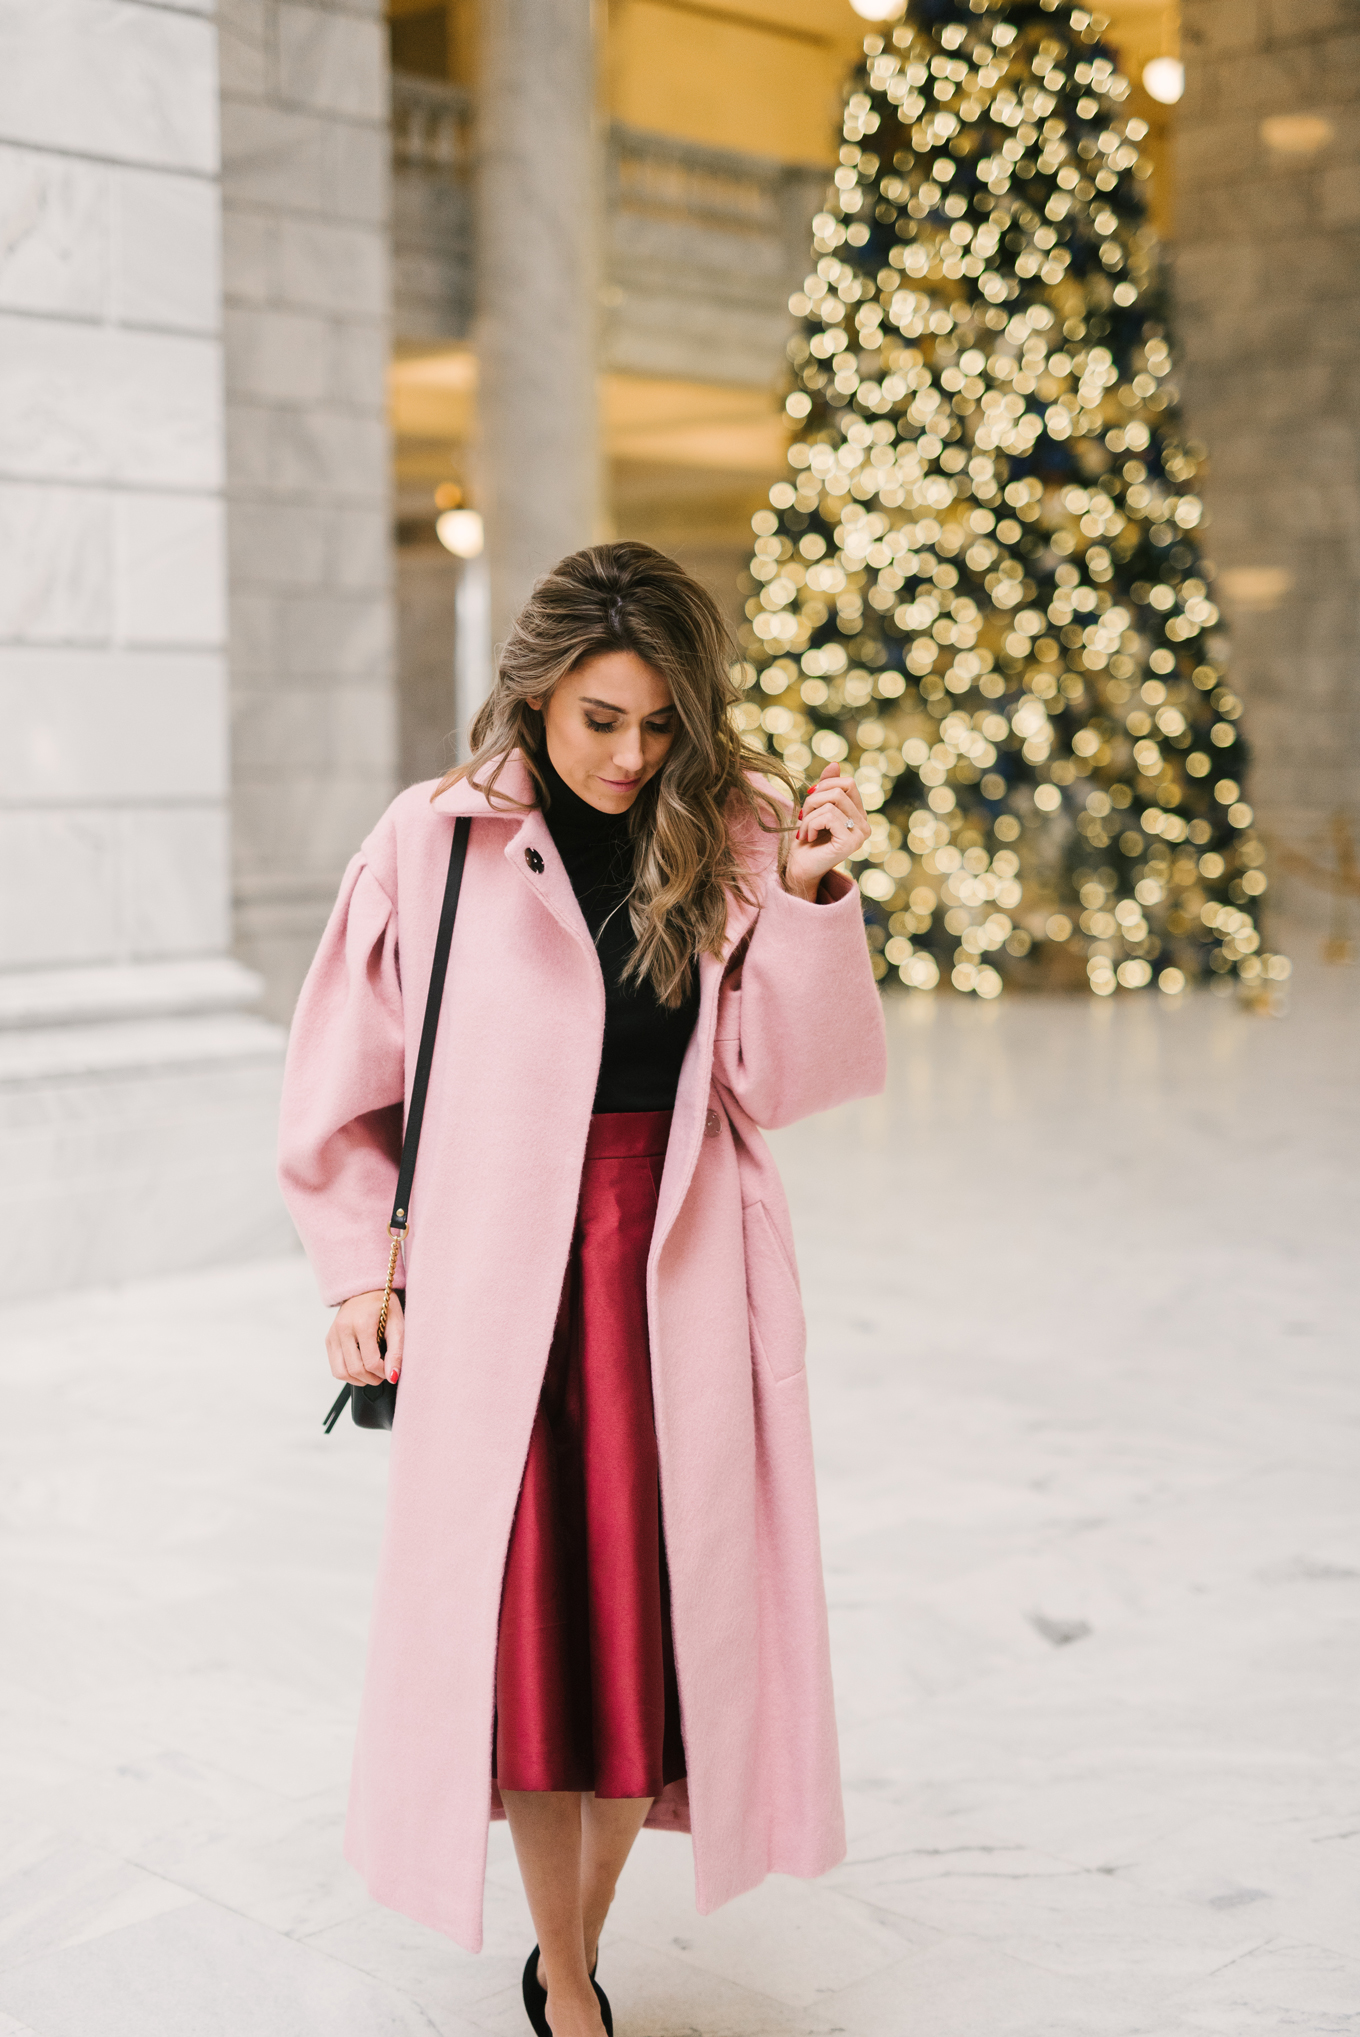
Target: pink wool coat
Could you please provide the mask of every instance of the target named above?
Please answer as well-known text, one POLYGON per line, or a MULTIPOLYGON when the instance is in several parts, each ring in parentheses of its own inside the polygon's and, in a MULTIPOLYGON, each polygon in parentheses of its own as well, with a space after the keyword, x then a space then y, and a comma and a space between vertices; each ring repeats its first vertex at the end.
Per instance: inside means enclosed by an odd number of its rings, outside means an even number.
MULTIPOLYGON (((282 1120, 280 1179, 328 1303, 383 1286, 403 1103, 414 1067, 454 816, 475 815, 411 1202, 405 1356, 391 1445, 389 1492, 345 1846, 376 1899, 479 1950, 488 1816, 500 1814, 490 1774, 498 1616, 506 1552, 571 1239, 603 1033, 604 987, 592 940, 541 813, 496 810, 465 780, 432 802, 428 784, 401 794, 354 858, 301 997, 290 1040, 282 1120)), ((702 958, 700 1012, 681 1073, 648 1267, 651 1360, 676 1664, 688 1774, 655 1802, 649 1824, 692 1832, 698 1909, 707 1912, 775 1871, 814 1877, 843 1857, 844 1837, 804 1363, 805 1334, 786 1199, 759 1131, 882 1088, 885 1034, 854 885, 834 876, 817 904, 791 897, 774 871, 772 836, 742 836, 754 904, 732 900, 725 960, 702 958)), ((531 804, 532 782, 516 758, 500 788, 531 804)))

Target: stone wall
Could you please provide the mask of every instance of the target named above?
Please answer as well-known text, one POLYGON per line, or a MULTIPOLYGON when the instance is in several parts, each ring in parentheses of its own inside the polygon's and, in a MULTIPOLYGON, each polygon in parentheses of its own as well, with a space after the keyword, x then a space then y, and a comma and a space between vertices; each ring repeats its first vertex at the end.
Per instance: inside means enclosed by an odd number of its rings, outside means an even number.
POLYGON ((282 1043, 278 1030, 245 1013, 260 985, 229 956, 227 689, 224 650, 223 434, 216 38, 210 7, 137 4, 132 0, 0 0, 0 895, 0 1283, 6 1293, 114 1278, 278 1248, 291 1236, 272 1182, 273 1125, 282 1043))
POLYGON ((811 219, 825 198, 826 171, 790 166, 614 124, 609 137, 607 192, 608 313, 604 337, 605 365, 623 372, 765 387, 781 376, 790 326, 787 297, 798 287, 810 260, 811 219))
POLYGON ((397 554, 398 662, 400 674, 399 773, 403 786, 439 776, 457 760, 455 654, 458 616, 459 571, 457 562, 436 543, 403 544, 397 554))
POLYGON ((1255 758, 1249 793, 1275 852, 1273 896, 1292 916, 1318 921, 1327 910, 1327 895, 1307 868, 1335 861, 1339 830, 1354 839, 1360 819, 1360 617, 1360 389, 1354 369, 1360 314, 1360 12, 1347 0, 1189 0, 1182 18, 1187 77, 1178 138, 1178 297, 1189 426, 1209 447, 1209 546, 1231 623, 1233 680, 1244 699, 1255 758))
POLYGON ((392 677, 388 443, 384 409, 388 322, 389 113, 385 32, 379 0, 224 0, 221 5, 225 318, 235 924, 236 951, 266 976, 269 1010, 287 1017, 347 859, 395 789, 396 733, 392 677))
POLYGON ((392 205, 393 337, 397 346, 465 339, 470 334, 474 313, 472 190, 472 100, 467 89, 398 74, 392 79, 393 200, 392 205))

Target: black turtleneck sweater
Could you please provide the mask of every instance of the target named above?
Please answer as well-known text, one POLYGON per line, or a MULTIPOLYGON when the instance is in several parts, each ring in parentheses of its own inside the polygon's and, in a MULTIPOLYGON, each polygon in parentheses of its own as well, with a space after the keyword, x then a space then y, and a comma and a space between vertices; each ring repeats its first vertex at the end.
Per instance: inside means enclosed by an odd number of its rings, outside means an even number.
POLYGON ((679 1007, 670 1010, 659 1004, 648 981, 622 978, 635 944, 627 903, 632 883, 632 846, 627 813, 612 816, 593 807, 568 786, 547 757, 546 745, 537 758, 550 797, 543 815, 595 943, 605 984, 606 1008, 603 1049, 593 1108, 597 1114, 672 1109, 681 1065, 699 1009, 697 969, 692 969, 690 989, 679 1007))

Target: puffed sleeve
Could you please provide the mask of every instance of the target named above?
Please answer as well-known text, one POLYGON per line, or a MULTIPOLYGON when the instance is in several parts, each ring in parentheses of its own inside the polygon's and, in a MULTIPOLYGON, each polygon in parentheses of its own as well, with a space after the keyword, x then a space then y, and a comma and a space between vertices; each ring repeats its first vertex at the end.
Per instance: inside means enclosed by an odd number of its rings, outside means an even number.
POLYGON ((773 1129, 849 1100, 879 1093, 886 1082, 886 1043, 883 1011, 868 952, 857 885, 840 872, 829 873, 812 903, 787 892, 771 863, 763 873, 761 904, 737 967, 730 971, 719 998, 714 1075, 759 1127, 773 1129))
POLYGON ((297 1004, 286 1060, 280 1127, 279 1176, 285 1200, 316 1273, 323 1300, 332 1305, 385 1284, 389 1250, 388 1232, 400 1149, 404 1087, 404 1035, 395 909, 361 854, 352 861, 297 1004))

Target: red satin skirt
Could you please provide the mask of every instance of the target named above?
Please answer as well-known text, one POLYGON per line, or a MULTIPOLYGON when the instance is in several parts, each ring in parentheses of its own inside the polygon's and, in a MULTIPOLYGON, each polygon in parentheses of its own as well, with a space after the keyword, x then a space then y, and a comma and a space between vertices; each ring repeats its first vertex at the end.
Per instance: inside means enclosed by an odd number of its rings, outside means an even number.
POLYGON ((590 1791, 607 1798, 648 1798, 685 1774, 661 1522, 646 1301, 646 1268, 671 1112, 596 1114, 590 1124, 574 1236, 508 1551, 499 1627, 493 1772, 500 1788, 521 1791, 590 1791))

